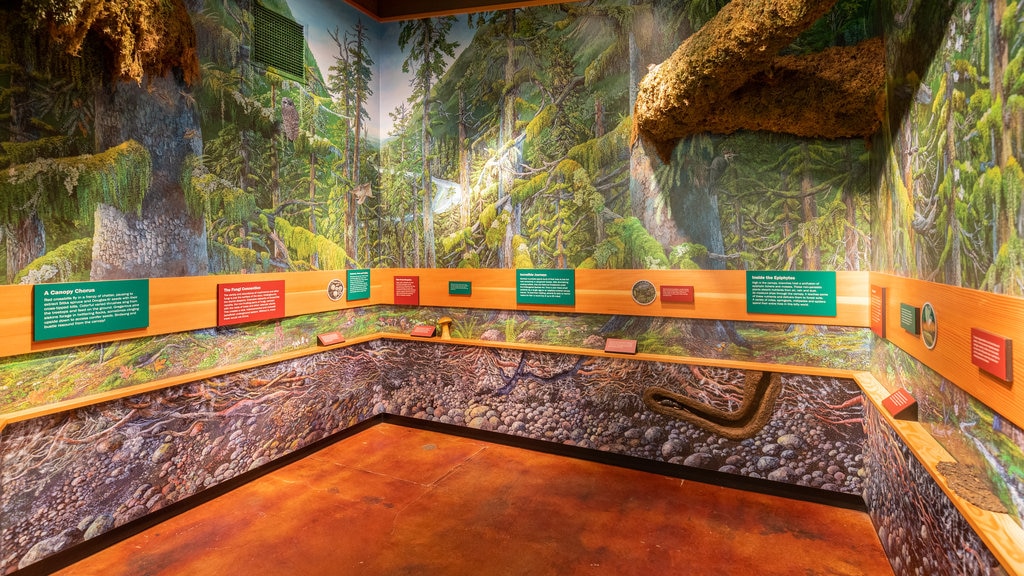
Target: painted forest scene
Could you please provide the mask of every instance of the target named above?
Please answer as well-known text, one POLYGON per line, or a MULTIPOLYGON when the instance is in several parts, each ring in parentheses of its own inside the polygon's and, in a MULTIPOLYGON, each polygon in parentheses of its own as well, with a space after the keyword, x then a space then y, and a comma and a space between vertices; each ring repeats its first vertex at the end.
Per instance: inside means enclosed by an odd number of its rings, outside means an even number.
POLYGON ((1024 295, 1024 175, 1018 160, 1024 152, 1024 16, 1020 3, 992 0, 979 2, 955 0, 931 3, 896 0, 892 4, 893 17, 888 29, 890 109, 904 114, 890 119, 885 135, 886 166, 877 200, 872 238, 876 240, 872 270, 1015 296, 1024 295))
MULTIPOLYGON (((104 2, 104 11, 86 11, 84 3, 23 1, 18 9, 0 10, 0 84, 6 120, 0 123, 0 212, 6 284, 366 267, 817 269, 866 270, 870 254, 870 151, 861 139, 815 140, 758 132, 693 136, 680 143, 668 165, 630 145, 631 111, 640 78, 718 11, 725 2, 592 1, 383 24, 373 23, 345 5, 312 19, 309 1, 268 0, 259 5, 305 25, 304 71, 298 76, 261 63, 254 58, 254 3, 244 1, 104 2)), ((877 15, 868 0, 843 0, 785 51, 796 55, 857 42, 875 33, 877 15)))

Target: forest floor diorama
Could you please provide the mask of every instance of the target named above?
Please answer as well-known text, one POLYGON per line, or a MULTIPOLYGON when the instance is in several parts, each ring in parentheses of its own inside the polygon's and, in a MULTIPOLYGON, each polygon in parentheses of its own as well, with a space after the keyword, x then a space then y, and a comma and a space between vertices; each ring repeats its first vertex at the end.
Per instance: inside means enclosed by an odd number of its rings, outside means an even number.
POLYGON ((316 334, 340 330, 347 338, 376 333, 409 333, 416 324, 433 324, 444 315, 454 318, 451 335, 457 338, 601 349, 607 337, 637 339, 639 352, 679 356, 764 362, 791 365, 865 369, 869 358, 868 334, 862 329, 754 324, 736 325, 739 345, 719 330, 717 321, 679 319, 434 308, 407 308, 380 306, 369 309, 343 310, 233 327, 216 328, 112 342, 3 359, 4 380, 0 385, 0 415, 207 369, 220 368, 270 355, 316 346, 316 334), (716 341, 713 336, 720 331, 724 334, 716 341))

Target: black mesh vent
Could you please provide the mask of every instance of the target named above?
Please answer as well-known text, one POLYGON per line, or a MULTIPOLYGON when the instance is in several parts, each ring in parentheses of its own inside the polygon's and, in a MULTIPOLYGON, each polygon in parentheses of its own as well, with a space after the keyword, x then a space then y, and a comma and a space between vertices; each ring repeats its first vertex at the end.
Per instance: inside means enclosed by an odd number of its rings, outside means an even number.
POLYGON ((274 68, 283 75, 293 80, 304 82, 304 57, 305 51, 303 26, 289 18, 262 6, 258 2, 253 4, 254 18, 254 62, 274 68))

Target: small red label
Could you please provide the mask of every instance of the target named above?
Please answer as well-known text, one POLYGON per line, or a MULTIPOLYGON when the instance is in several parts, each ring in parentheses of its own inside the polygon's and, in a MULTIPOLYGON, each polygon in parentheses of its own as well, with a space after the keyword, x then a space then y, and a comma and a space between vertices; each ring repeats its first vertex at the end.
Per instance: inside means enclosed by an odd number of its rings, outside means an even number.
POLYGON ((633 354, 637 353, 637 340, 609 338, 606 339, 604 351, 614 353, 633 354))
POLYGON ((1012 340, 977 328, 971 328, 971 357, 972 363, 984 371, 997 377, 1006 382, 1012 382, 1012 340))
POLYGON ((897 417, 916 406, 916 401, 907 390, 901 388, 883 400, 882 405, 893 417, 897 417))
POLYGON ((327 333, 318 335, 318 341, 321 346, 327 346, 337 344, 346 341, 340 332, 331 332, 327 333))
POLYGON ((221 326, 284 317, 284 306, 285 286, 284 279, 275 281, 251 282, 224 284, 218 284, 218 290, 217 325, 221 326))
POLYGON ((694 303, 694 286, 663 286, 660 287, 660 296, 662 302, 677 303, 694 303))
POLYGON ((870 290, 870 317, 871 329, 879 338, 885 338, 886 334, 886 322, 887 288, 878 286, 871 285, 870 290))
POLYGON ((394 304, 399 305, 410 305, 419 306, 419 276, 394 276, 394 304))
POLYGON ((415 327, 410 334, 410 335, 418 337, 433 337, 436 331, 436 327, 432 325, 421 325, 415 327))

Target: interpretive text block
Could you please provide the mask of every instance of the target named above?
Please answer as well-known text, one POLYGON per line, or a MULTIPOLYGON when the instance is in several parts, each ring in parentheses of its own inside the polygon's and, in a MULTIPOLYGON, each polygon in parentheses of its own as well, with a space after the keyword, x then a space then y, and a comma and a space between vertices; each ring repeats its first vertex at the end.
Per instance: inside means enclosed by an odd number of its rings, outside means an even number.
POLYGON ((627 354, 637 354, 637 340, 629 339, 606 338, 604 352, 627 354))
POLYGON ((285 313, 284 297, 285 293, 285 280, 251 282, 218 284, 217 301, 217 326, 223 326, 284 317, 285 313))
POLYGON ((886 338, 886 317, 887 295, 887 288, 878 286, 870 285, 870 321, 871 329, 879 338, 886 338))
POLYGON ((348 301, 366 299, 370 298, 370 269, 354 269, 346 271, 346 279, 348 286, 348 293, 346 299, 348 301))
POLYGON ((559 269, 523 269, 516 271, 516 298, 517 304, 533 304, 566 305, 571 306, 575 304, 575 271, 559 269))
POLYGON ((468 281, 449 281, 448 285, 449 295, 461 295, 468 296, 472 294, 472 283, 468 281))
POLYGON ((892 417, 905 420, 917 420, 917 403, 915 398, 906 390, 901 388, 883 400, 882 404, 892 417))
POLYGON ((902 302, 900 305, 900 324, 901 328, 910 333, 916 335, 920 334, 920 308, 902 302))
POLYGON ((662 285, 660 288, 660 298, 663 303, 694 303, 694 286, 670 286, 662 285))
POLYGON ((40 341, 143 328, 149 326, 149 279, 134 279, 129 280, 51 284, 41 284, 33 286, 33 341, 40 341))
POLYGON ((746 279, 747 313, 819 316, 836 316, 836 273, 831 271, 747 271, 746 279))
POLYGON ((336 344, 343 343, 345 340, 343 336, 340 332, 330 332, 328 333, 320 334, 317 339, 320 346, 330 346, 336 344))
POLYGON ((394 276, 394 304, 399 305, 409 305, 418 306, 420 301, 419 296, 420 292, 419 287, 419 276, 394 276))
POLYGON ((984 371, 1006 382, 1012 382, 1013 375, 1012 370, 1012 340, 1008 338, 976 328, 971 328, 971 357, 972 363, 984 371))

